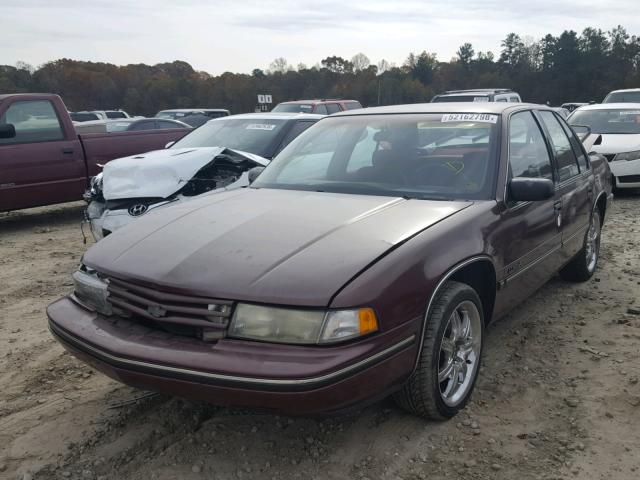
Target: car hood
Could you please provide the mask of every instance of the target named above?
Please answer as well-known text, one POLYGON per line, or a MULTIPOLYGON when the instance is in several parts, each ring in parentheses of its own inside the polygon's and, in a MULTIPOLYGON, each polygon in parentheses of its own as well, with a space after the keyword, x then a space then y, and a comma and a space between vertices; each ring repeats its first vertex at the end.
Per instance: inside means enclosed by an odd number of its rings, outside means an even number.
POLYGON ((102 184, 103 197, 107 200, 138 198, 165 198, 177 192, 196 175, 198 171, 209 164, 224 152, 233 152, 256 163, 256 166, 265 166, 270 162, 266 159, 254 154, 218 147, 202 147, 200 148, 164 149, 117 159, 106 164, 103 171, 102 184))
POLYGON ((155 211, 110 235, 90 249, 82 262, 105 274, 171 291, 194 295, 277 304, 320 306, 328 305, 333 295, 344 285, 391 249, 422 230, 469 206, 471 202, 412 200, 390 197, 246 188, 202 197, 155 211))
POLYGON ((633 151, 640 150, 640 134, 601 134, 602 139, 600 144, 592 146, 592 150, 602 154, 614 154, 633 151))

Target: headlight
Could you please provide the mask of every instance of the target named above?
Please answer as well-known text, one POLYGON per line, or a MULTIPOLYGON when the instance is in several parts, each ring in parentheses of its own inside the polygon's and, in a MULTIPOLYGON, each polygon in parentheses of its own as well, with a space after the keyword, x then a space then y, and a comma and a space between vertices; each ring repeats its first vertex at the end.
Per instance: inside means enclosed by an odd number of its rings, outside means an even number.
POLYGON ((267 307, 241 303, 236 307, 229 330, 229 337, 250 339, 281 343, 304 344, 317 344, 332 343, 358 337, 376 331, 378 327, 377 319, 373 309, 365 308, 349 310, 309 310, 267 307))
POLYGON ((636 151, 634 151, 622 153, 617 154, 614 158, 614 161, 629 161, 636 160, 640 159, 640 150, 636 151))
POLYGON ((82 269, 73 273, 72 277, 74 285, 74 295, 80 303, 101 313, 109 316, 113 313, 111 305, 107 298, 108 296, 107 283, 98 277, 97 273, 83 270, 82 269))

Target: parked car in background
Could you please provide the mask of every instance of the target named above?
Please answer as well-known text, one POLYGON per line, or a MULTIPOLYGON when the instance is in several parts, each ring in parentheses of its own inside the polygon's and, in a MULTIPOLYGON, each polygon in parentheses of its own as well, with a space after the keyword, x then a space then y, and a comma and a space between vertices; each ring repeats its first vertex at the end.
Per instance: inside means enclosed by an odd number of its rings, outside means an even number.
POLYGON ((299 135, 322 117, 318 115, 265 113, 255 113, 224 117, 212 120, 187 135, 166 149, 116 160, 105 166, 104 172, 93 179, 85 198, 89 203, 87 214, 93 236, 98 240, 148 212, 171 203, 184 201, 206 192, 244 187, 249 184, 249 171, 255 167, 264 167, 268 161, 299 135))
POLYGON ((188 124, 193 127, 197 128, 211 119, 229 116, 230 114, 229 110, 223 109, 204 109, 196 108, 194 109, 182 109, 162 110, 156 114, 155 118, 178 120, 188 124))
POLYGON ((615 90, 611 92, 604 98, 603 103, 640 103, 640 88, 633 89, 629 89, 615 90))
POLYGON ((64 104, 58 95, 47 94, 10 94, 0 96, 0 128, 3 132, 0 144, 0 212, 77 200, 81 199, 91 177, 102 171, 100 166, 113 159, 161 148, 168 142, 177 140, 187 133, 187 129, 139 132, 126 132, 106 134, 78 134, 64 104))
POLYGON ((567 109, 563 107, 552 107, 554 111, 556 111, 562 118, 567 119, 570 114, 570 111, 567 109))
POLYGON ((602 139, 591 148, 606 157, 615 180, 613 185, 618 189, 640 189, 640 102, 638 103, 606 103, 581 107, 573 112, 568 121, 573 125, 589 127, 592 133, 600 134, 602 139))
POLYGON ((321 100, 302 100, 282 102, 276 105, 271 111, 275 113, 311 113, 323 115, 330 115, 339 112, 363 108, 359 101, 353 100, 325 99, 321 100))
POLYGON ((563 103, 560 108, 564 108, 570 112, 572 112, 576 109, 582 106, 589 105, 589 103, 585 102, 570 102, 568 103, 563 103))
POLYGON ((189 124, 175 120, 148 118, 125 118, 127 119, 109 120, 103 120, 75 123, 75 128, 78 133, 107 133, 129 131, 156 130, 165 129, 175 129, 192 128, 189 124))
MULTIPOLYGON (((440 419, 450 418, 466 405, 473 390, 485 344, 485 325, 510 311, 559 271, 566 280, 583 281, 593 276, 599 259, 600 231, 611 200, 610 172, 600 156, 592 161, 567 123, 548 107, 524 104, 484 102, 478 103, 404 105, 349 111, 323 118, 280 153, 248 188, 207 195, 144 217, 88 249, 74 278, 74 292, 48 307, 49 326, 55 337, 73 354, 115 379, 137 387, 223 404, 300 414, 335 411, 393 394, 401 406, 419 416, 440 419)), ((199 129, 183 139, 198 138, 199 129)))
POLYGON ((80 111, 78 112, 69 112, 68 114, 73 122, 86 122, 93 121, 106 120, 106 116, 101 116, 99 113, 86 111, 80 111))
POLYGON ((512 90, 508 89, 470 89, 466 90, 451 90, 435 96, 431 101, 433 103, 448 102, 522 102, 520 95, 512 90))

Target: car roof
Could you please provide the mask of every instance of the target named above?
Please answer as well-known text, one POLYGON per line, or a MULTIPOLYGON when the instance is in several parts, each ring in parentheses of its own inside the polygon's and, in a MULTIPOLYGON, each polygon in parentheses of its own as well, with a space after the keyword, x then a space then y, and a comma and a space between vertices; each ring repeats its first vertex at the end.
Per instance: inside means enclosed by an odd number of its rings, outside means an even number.
POLYGON ((159 113, 162 112, 196 112, 200 111, 219 112, 226 112, 230 111, 226 109, 208 108, 205 108, 193 107, 195 108, 174 109, 170 109, 160 110, 159 113))
POLYGON ((357 102, 357 100, 347 99, 333 99, 330 98, 326 99, 319 99, 297 100, 280 102, 279 104, 316 104, 332 102, 357 102))
POLYGON ((640 88, 632 88, 630 89, 624 89, 614 90, 610 92, 609 93, 609 94, 623 92, 640 92, 640 88))
POLYGON ((640 103, 609 103, 586 105, 582 106, 574 111, 606 110, 625 109, 640 109, 640 103))
POLYGON ((325 117, 326 115, 291 112, 258 112, 254 113, 249 113, 233 115, 210 120, 215 121, 235 119, 251 119, 253 118, 269 120, 294 120, 301 119, 318 120, 325 117))
POLYGON ((358 115, 389 114, 435 113, 485 113, 502 114, 504 111, 512 109, 524 109, 531 108, 551 110, 551 108, 543 105, 523 103, 491 102, 441 102, 437 103, 428 103, 397 105, 366 108, 335 113, 331 117, 358 115))
POLYGON ((446 91, 438 96, 449 95, 457 95, 480 94, 501 94, 518 93, 510 89, 500 88, 484 88, 480 89, 453 90, 446 91))

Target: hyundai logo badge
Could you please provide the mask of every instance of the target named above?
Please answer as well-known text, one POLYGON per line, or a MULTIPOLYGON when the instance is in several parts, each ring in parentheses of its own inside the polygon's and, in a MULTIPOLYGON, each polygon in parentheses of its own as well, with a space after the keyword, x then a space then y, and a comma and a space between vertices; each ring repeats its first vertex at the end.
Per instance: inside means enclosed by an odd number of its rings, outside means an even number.
POLYGON ((137 204, 128 208, 128 213, 132 216, 139 216, 143 214, 148 210, 148 206, 144 204, 137 204))

